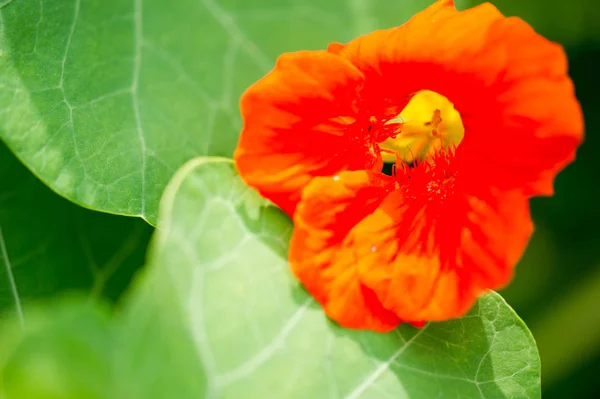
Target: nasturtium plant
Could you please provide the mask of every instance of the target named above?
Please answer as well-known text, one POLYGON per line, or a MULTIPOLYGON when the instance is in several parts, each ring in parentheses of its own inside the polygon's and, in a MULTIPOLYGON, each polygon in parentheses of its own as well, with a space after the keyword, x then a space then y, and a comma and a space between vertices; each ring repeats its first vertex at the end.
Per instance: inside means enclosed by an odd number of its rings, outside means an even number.
MULTIPOLYGON (((383 333, 343 327, 328 317, 308 286, 290 267, 290 239, 294 232, 294 205, 287 208, 253 184, 233 156, 248 115, 240 114, 240 98, 250 85, 272 70, 279 55, 300 50, 323 50, 332 42, 346 43, 360 35, 400 25, 434 0, 393 0, 0 0, 0 399, 245 398, 540 398, 540 361, 535 341, 524 323, 498 293, 486 291, 465 316, 442 322, 401 318, 397 313, 383 333)), ((288 171, 266 157, 270 145, 289 157, 285 146, 272 146, 269 137, 254 155, 285 176, 288 171)), ((568 39, 592 32, 583 26, 555 30, 568 39)), ((253 119, 279 128, 257 105, 253 119)), ((535 18, 535 1, 530 3, 533 27, 545 29, 550 22, 535 18)), ((480 0, 456 0, 458 10, 472 6, 480 0)), ((280 188, 271 174, 262 173, 268 187, 280 188)), ((511 15, 509 1, 498 0, 498 9, 511 15)), ((311 224, 326 219, 320 212, 312 212, 311 224)), ((320 179, 342 180, 337 171, 320 179)), ((408 151, 402 162, 418 164, 408 151)), ((392 146, 385 162, 397 160, 392 146)), ((258 144, 257 136, 246 135, 247 143, 258 144)), ((496 230, 487 233, 502 241, 504 236, 496 230)), ((482 258, 497 255, 481 247, 482 258)), ((314 91, 305 90, 305 98, 318 98, 314 91)), ((315 231, 325 237, 336 228, 315 231)), ((298 115, 289 113, 288 124, 294 124, 298 115)), ((308 119, 320 107, 307 108, 308 119)), ((306 249, 315 243, 307 234, 306 249)), ((329 53, 344 52, 340 44, 329 53)), ((346 306, 351 317, 360 312, 346 306)), ((575 6, 566 11, 579 15, 575 6)), ((305 259, 296 253, 296 263, 305 259)))
POLYGON ((119 398, 255 398, 266 397, 289 398, 430 398, 437 397, 470 398, 536 398, 540 396, 539 360, 532 336, 523 323, 497 293, 486 294, 465 318, 444 323, 430 323, 420 330, 405 324, 387 335, 343 329, 328 320, 317 305, 288 272, 286 257, 287 243, 292 226, 288 218, 241 182, 230 160, 200 158, 187 163, 175 176, 163 196, 158 227, 150 246, 146 269, 136 280, 117 314, 110 317, 105 306, 95 306, 70 297, 42 310, 34 309, 22 330, 12 326, 0 338, 2 395, 8 398, 119 398))

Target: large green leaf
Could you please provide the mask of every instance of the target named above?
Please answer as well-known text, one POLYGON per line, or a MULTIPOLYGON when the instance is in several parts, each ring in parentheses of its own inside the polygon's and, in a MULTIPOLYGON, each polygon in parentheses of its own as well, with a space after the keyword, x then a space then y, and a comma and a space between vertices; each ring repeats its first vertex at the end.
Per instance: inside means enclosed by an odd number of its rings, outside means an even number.
MULTIPOLYGON (((344 330, 328 321, 321 310, 289 273, 286 260, 288 239, 292 228, 290 221, 281 211, 263 201, 237 177, 233 164, 225 160, 200 159, 189 163, 175 176, 162 201, 160 225, 150 255, 149 275, 132 298, 126 319, 130 342, 140 341, 137 362, 122 374, 140 373, 139 364, 159 364, 165 353, 186 353, 185 362, 174 368, 178 373, 165 375, 160 368, 152 367, 153 375, 144 374, 144 378, 163 382, 165 397, 181 397, 178 386, 195 386, 195 392, 205 392, 207 397, 248 398, 259 397, 298 398, 341 397, 350 398, 393 398, 478 397, 494 398, 539 397, 539 361, 534 341, 523 323, 496 293, 484 297, 470 314, 461 320, 431 324, 420 330, 406 325, 386 335, 344 330), (208 381, 189 382, 203 370, 208 381), (150 335, 157 325, 168 327, 150 335)), ((139 397, 151 397, 149 391, 139 397)))
POLYGON ((59 292, 67 290, 85 290, 93 296, 105 296, 115 300, 127 286, 135 270, 143 264, 145 249, 152 229, 141 220, 104 214, 83 209, 54 194, 22 166, 0 140, 0 318, 9 313, 17 313, 22 317, 23 304, 32 300, 52 296, 59 292))
POLYGON ((198 155, 231 155, 241 125, 237 106, 239 95, 252 82, 269 70, 278 54, 299 49, 322 48, 330 41, 344 41, 373 29, 398 25, 433 1, 345 0, 178 0, 174 1, 154 0, 14 0, 5 2, 1 10, 0 65, 0 135, 29 167, 57 192, 84 206, 113 213, 141 216, 154 224, 162 190, 176 169, 187 160, 198 155))
POLYGON ((158 229, 151 246, 148 268, 138 281, 112 328, 105 327, 103 314, 70 302, 50 309, 40 323, 21 334, 6 328, 0 340, 6 351, 0 353, 0 383, 4 380, 4 393, 9 399, 31 398, 31 386, 45 399, 60 387, 64 393, 89 392, 89 398, 238 398, 426 398, 540 398, 539 360, 534 342, 527 328, 498 294, 485 295, 465 318, 444 323, 431 323, 421 330, 405 325, 388 335, 345 330, 330 322, 312 299, 289 274, 286 258, 287 243, 292 227, 288 218, 242 183, 229 160, 203 158, 189 162, 175 177, 164 195, 158 229), (49 375, 47 370, 63 370, 83 366, 89 374, 78 371, 73 377, 60 373, 49 375), (104 333, 90 333, 90 323, 104 333), (111 378, 106 378, 106 367, 112 368, 111 378), (105 378, 105 385, 96 384, 98 378, 105 378), (90 349, 97 344, 102 350, 90 349))

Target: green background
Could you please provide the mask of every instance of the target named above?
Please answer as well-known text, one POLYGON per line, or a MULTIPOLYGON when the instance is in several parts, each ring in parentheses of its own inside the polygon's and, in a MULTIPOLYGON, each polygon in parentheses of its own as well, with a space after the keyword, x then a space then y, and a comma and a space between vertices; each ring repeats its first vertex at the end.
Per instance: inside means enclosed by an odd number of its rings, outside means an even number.
MULTIPOLYGON (((4 75, 0 81, 1 137, 51 188, 77 203, 111 212, 141 216, 154 224, 160 192, 177 168, 191 157, 204 154, 230 156, 239 122, 236 100, 243 89, 268 67, 277 53, 302 48, 318 48, 330 41, 345 40, 370 29, 392 26, 428 4, 429 0, 374 0, 367 16, 360 17, 365 1, 297 1, 294 7, 278 9, 278 2, 261 0, 255 8, 244 1, 198 1, 145 2, 147 61, 142 69, 132 57, 131 35, 118 35, 135 27, 135 2, 111 1, 109 8, 102 1, 82 0, 80 26, 70 23, 78 2, 14 0, 2 3, 2 50, 21 48, 23 52, 0 58, 4 75), (67 175, 51 165, 57 156, 50 146, 30 147, 29 138, 64 129, 76 131, 76 144, 59 135, 53 143, 66 149, 69 163, 75 153, 93 168, 67 175), (210 140, 195 140, 182 132, 188 132, 210 125, 210 140), (114 170, 102 151, 120 154, 119 167, 114 170), (142 137, 148 153, 130 152, 142 137), (222 27, 228 32, 227 38, 205 34, 222 27), (139 179, 139 164, 156 172, 139 179), (72 36, 72 55, 64 53, 64 43, 72 36), (26 33, 41 31, 49 33, 39 41, 26 33), (240 22, 244 34, 231 25, 228 15, 240 22), (160 24, 170 24, 174 30, 163 36, 160 24), (102 21, 93 29, 85 29, 87 21, 102 21), (137 94, 137 102, 126 97, 130 90, 137 94), (119 131, 109 141, 102 133, 119 131), (146 195, 142 201, 135 197, 141 188, 146 195), (32 117, 41 123, 27 126, 32 117), (37 46, 52 50, 38 53, 37 46), (199 43, 204 51, 194 51, 199 43), (85 40, 86 35, 100 40, 85 40)), ((542 363, 544 398, 594 398, 600 366, 600 182, 597 150, 600 146, 600 99, 597 67, 600 63, 600 8, 595 0, 558 1, 554 0, 499 0, 494 2, 505 14, 521 16, 544 35, 563 44, 568 52, 571 74, 585 114, 587 140, 578 152, 577 161, 557 177, 555 197, 532 200, 533 216, 537 230, 511 286, 501 293, 531 328, 539 346, 542 363)), ((83 289, 90 296, 117 300, 137 269, 141 266, 152 228, 140 219, 98 213, 80 208, 49 190, 21 165, 2 143, 0 150, 0 232, 11 252, 12 267, 20 283, 25 285, 23 301, 54 298, 55 293, 83 289), (69 272, 60 275, 52 274, 55 266, 69 272)), ((1 276, 0 305, 13 302, 5 275, 1 276)), ((461 0, 461 8, 474 3, 461 0)))

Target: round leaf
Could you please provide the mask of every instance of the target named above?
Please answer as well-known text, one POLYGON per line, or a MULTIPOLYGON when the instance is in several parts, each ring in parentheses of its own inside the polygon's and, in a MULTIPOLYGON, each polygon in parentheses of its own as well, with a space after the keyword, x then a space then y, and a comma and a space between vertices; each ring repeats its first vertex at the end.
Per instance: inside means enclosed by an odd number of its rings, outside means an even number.
POLYGON ((492 293, 483 297, 469 314, 462 319, 441 323, 430 323, 420 330, 404 324, 389 335, 346 330, 327 320, 322 310, 292 277, 287 264, 287 246, 292 227, 290 220, 278 209, 270 205, 243 184, 229 160, 202 158, 189 162, 174 178, 163 196, 158 230, 151 248, 149 270, 126 305, 124 349, 135 343, 135 362, 122 361, 119 373, 157 382, 151 388, 127 385, 118 397, 194 397, 190 392, 203 397, 354 398, 540 398, 540 374, 538 353, 532 336, 523 323, 498 294, 492 293), (156 366, 168 355, 172 361, 168 371, 156 366))

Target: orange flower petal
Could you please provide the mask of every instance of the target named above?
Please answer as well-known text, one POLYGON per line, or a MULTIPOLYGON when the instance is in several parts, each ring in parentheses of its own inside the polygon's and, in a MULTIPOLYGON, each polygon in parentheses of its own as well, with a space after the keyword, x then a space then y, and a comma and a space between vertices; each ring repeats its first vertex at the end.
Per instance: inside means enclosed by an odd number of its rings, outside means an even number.
POLYGON ((478 78, 489 81, 495 80, 499 70, 494 65, 495 60, 480 57, 487 51, 486 42, 488 32, 493 23, 503 18, 502 14, 493 6, 487 3, 461 12, 456 11, 453 1, 443 0, 435 3, 415 16, 402 26, 385 30, 376 31, 353 40, 341 49, 336 45, 331 45, 331 50, 348 59, 364 73, 367 81, 364 94, 374 97, 387 97, 391 100, 407 99, 413 94, 421 90, 430 90, 440 93, 456 104, 456 97, 466 91, 464 98, 477 101, 469 91, 473 82, 473 74, 479 74, 478 78), (395 92, 398 98, 392 98, 395 92))
POLYGON ((478 198, 473 196, 457 197, 444 204, 430 204, 431 198, 407 199, 407 191, 400 189, 388 197, 374 213, 367 217, 352 230, 346 240, 356 243, 353 248, 345 248, 341 251, 353 251, 360 260, 359 273, 360 281, 375 292, 385 308, 392 310, 402 319, 440 321, 462 316, 471 308, 478 296, 488 289, 496 289, 506 284, 512 276, 513 269, 526 246, 533 229, 529 214, 527 199, 519 192, 503 193, 491 192, 478 198))
POLYGON ((438 1, 400 27, 376 32, 358 38, 343 46, 335 43, 329 50, 348 59, 365 74, 365 84, 360 96, 369 98, 370 113, 390 117, 405 105, 413 94, 422 90, 431 90, 448 98, 461 115, 465 130, 465 137, 458 151, 468 173, 472 173, 474 182, 484 179, 491 185, 507 190, 522 189, 529 195, 546 195, 552 193, 552 182, 556 174, 574 158, 576 148, 583 138, 583 119, 566 67, 566 57, 561 47, 536 34, 526 23, 516 18, 506 18, 492 5, 487 3, 458 13, 451 1, 438 1), (396 104, 396 109, 390 110, 390 104, 396 104))
POLYGON ((362 73, 346 60, 325 51, 304 51, 281 55, 273 71, 249 88, 242 97, 241 108, 244 125, 234 157, 241 176, 250 185, 258 189, 261 194, 274 202, 292 216, 303 187, 315 176, 330 175, 345 169, 360 169, 380 163, 380 155, 372 149, 366 148, 365 140, 349 144, 353 130, 348 128, 356 121, 356 94, 364 79, 362 73))
POLYGON ((476 195, 465 193, 461 184, 451 183, 444 188, 438 178, 453 173, 444 163, 437 169, 415 172, 396 190, 394 179, 368 172, 344 172, 334 178, 316 178, 305 190, 294 220, 296 226, 290 247, 290 261, 294 272, 310 292, 323 306, 328 315, 345 327, 386 331, 402 320, 446 320, 464 315, 484 291, 501 287, 508 282, 533 230, 527 198, 520 192, 482 191, 476 195))
POLYGON ((490 58, 503 59, 501 77, 490 91, 494 93, 496 101, 487 112, 481 112, 481 116, 468 121, 470 131, 477 132, 464 142, 464 151, 469 155, 467 163, 480 164, 482 168, 472 169, 475 179, 481 179, 484 173, 486 179, 506 188, 521 187, 530 195, 551 195, 553 191, 553 181, 556 174, 575 158, 576 149, 583 139, 583 117, 580 106, 575 97, 573 85, 567 74, 567 59, 561 47, 536 34, 533 29, 520 19, 508 18, 493 24, 488 35, 487 46, 490 58))
POLYGON ((305 189, 294 218, 295 228, 291 241, 289 259, 293 271, 307 289, 324 308, 328 316, 345 327, 357 329, 367 329, 384 332, 396 327, 401 322, 393 313, 383 308, 374 293, 359 282, 357 272, 360 261, 351 250, 340 251, 340 248, 353 247, 353 243, 345 241, 348 231, 377 207, 393 187, 394 183, 392 178, 364 171, 340 173, 334 177, 315 178, 305 189))

